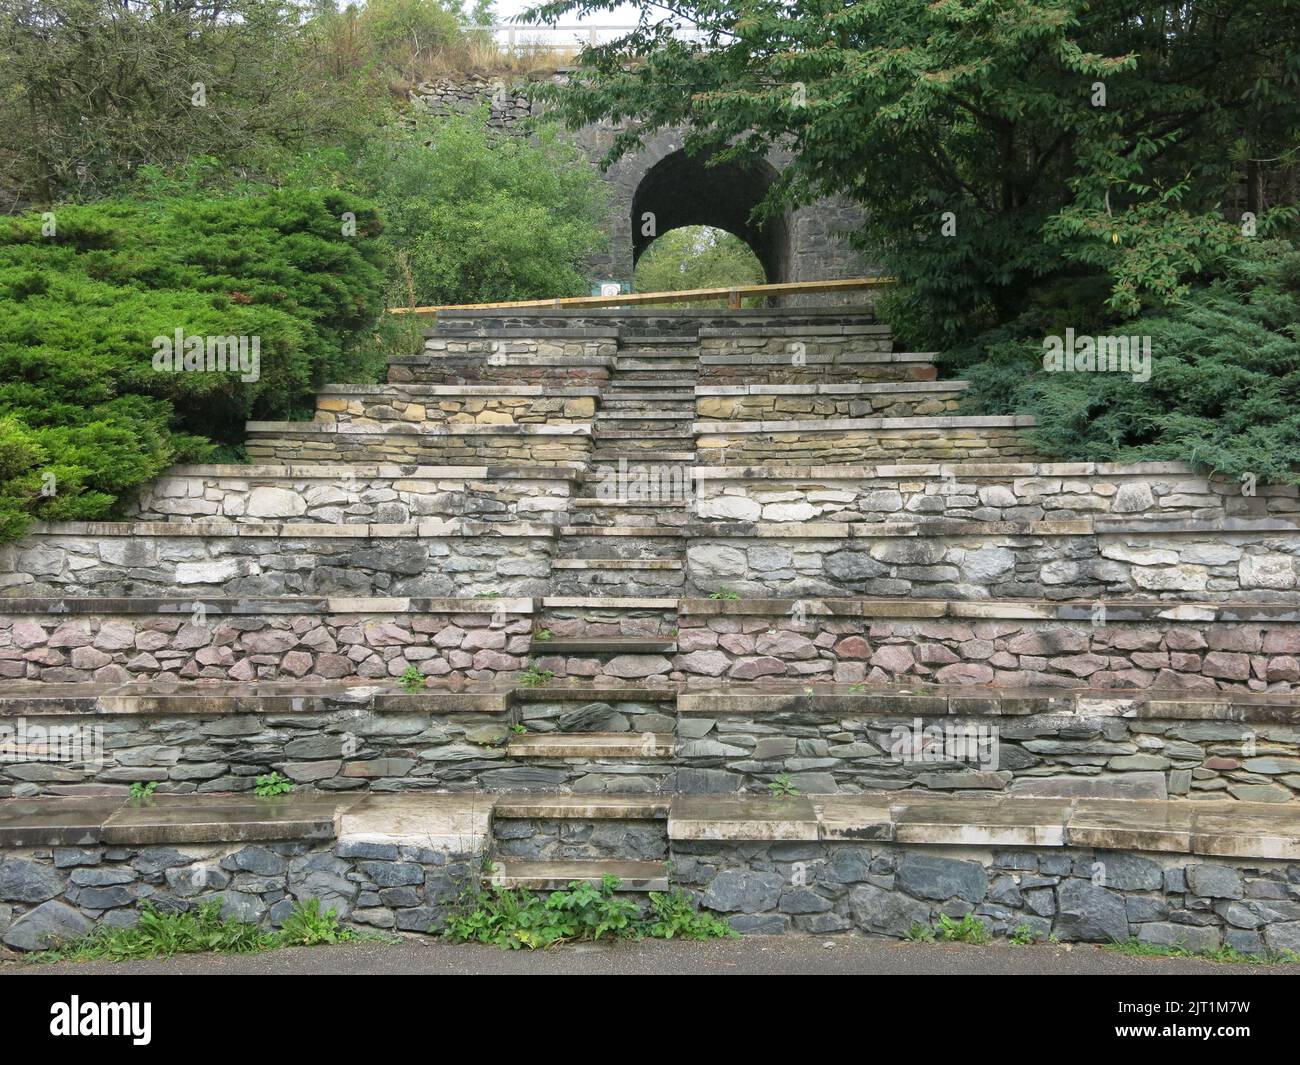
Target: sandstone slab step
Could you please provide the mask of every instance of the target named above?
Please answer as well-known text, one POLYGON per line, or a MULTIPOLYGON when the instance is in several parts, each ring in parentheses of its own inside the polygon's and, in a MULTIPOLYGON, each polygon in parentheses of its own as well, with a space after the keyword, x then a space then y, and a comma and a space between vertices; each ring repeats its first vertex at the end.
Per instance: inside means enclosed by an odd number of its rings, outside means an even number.
POLYGON ((648 861, 625 861, 604 860, 549 862, 510 861, 497 864, 490 880, 494 886, 506 889, 522 888, 550 891, 567 888, 571 882, 584 882, 599 886, 605 876, 614 876, 620 881, 615 890, 630 892, 667 891, 669 883, 664 863, 648 861))
POLYGON ((545 733, 512 736, 505 749, 507 756, 512 758, 613 759, 671 758, 675 749, 675 738, 669 733, 545 733))
POLYGON ((497 819, 646 820, 662 820, 668 817, 670 799, 665 796, 627 795, 543 795, 526 793, 517 796, 505 795, 497 797, 492 815, 497 819))

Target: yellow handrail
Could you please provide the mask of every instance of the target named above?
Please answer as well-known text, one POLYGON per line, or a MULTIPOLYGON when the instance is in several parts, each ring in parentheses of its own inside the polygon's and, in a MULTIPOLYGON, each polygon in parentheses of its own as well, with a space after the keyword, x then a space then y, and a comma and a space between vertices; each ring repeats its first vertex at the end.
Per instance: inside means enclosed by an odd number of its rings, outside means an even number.
POLYGON ((805 293, 864 290, 892 283, 896 280, 887 276, 845 279, 682 290, 671 292, 636 293, 611 296, 564 297, 548 299, 472 304, 389 308, 389 314, 433 314, 446 310, 478 310, 520 308, 548 308, 552 309, 649 305, 694 300, 726 300, 731 307, 738 308, 743 298, 794 295, 805 293))

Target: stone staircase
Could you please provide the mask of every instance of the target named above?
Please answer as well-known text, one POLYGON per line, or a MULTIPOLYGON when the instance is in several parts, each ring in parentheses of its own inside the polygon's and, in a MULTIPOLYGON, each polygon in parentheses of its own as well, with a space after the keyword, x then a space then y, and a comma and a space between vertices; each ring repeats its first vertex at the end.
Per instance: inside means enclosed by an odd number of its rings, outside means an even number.
POLYGON ((248 424, 249 465, 177 466, 141 493, 128 521, 43 525, 0 556, 0 858, 59 869, 59 848, 83 847, 85 861, 141 863, 112 906, 79 901, 79 885, 17 902, 20 945, 39 927, 126 920, 143 899, 193 900, 130 847, 225 846, 184 860, 258 917, 312 890, 364 925, 425 931, 452 893, 446 870, 486 868, 494 884, 542 889, 614 874, 626 891, 663 890, 669 876, 746 931, 907 931, 912 918, 976 912, 992 926, 1092 939, 1096 931, 1276 948, 1300 937, 1300 805, 1300 500, 1294 487, 1261 485, 1253 492, 1177 463, 1055 463, 1034 455, 1022 436, 1027 419, 961 416, 962 381, 940 381, 928 354, 899 352, 867 308, 797 308, 786 311, 467 311, 444 314, 419 352, 393 361, 386 385, 327 385, 311 422, 248 424), (274 770, 296 785, 279 808, 250 797, 254 780, 274 770), (246 876, 252 861, 284 872, 281 889, 246 876), (1085 871, 1097 860, 1124 870, 1107 889, 1085 871), (153 803, 127 803, 128 787, 160 781, 153 803), (1211 878, 1246 894, 1212 894, 1211 878))

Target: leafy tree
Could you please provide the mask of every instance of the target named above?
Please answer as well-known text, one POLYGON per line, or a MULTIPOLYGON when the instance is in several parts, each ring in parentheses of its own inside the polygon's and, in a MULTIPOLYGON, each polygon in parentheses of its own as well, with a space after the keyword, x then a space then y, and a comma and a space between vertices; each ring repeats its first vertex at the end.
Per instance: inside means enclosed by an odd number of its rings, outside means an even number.
POLYGON ((647 248, 638 261, 634 278, 636 290, 646 292, 763 284, 766 278, 763 268, 757 257, 744 241, 729 232, 706 226, 687 226, 664 233, 647 248))
MULTIPOLYGON (((1250 177, 1247 206, 1260 211, 1258 168, 1297 162, 1300 123, 1300 0, 860 0, 689 0, 664 7, 643 7, 637 28, 609 44, 584 50, 567 85, 543 89, 573 125, 608 118, 623 126, 610 151, 614 158, 664 127, 686 126, 688 151, 716 150, 718 160, 750 161, 780 144, 795 157, 774 189, 771 206, 845 193, 867 209, 861 247, 903 282, 891 310, 907 341, 952 342, 1010 318, 1037 287, 1066 274, 1105 276, 1110 311, 1132 315, 1147 303, 1179 298, 1197 274, 1232 251, 1244 235, 1220 210, 1239 183, 1250 177)), ((550 0, 528 14, 548 20, 606 10, 609 0, 550 0)))
POLYGON ((443 117, 417 116, 384 130, 358 165, 358 180, 373 192, 385 225, 383 239, 390 255, 405 264, 406 275, 395 277, 390 295, 392 303, 428 305, 512 300, 587 293, 585 261, 604 241, 603 185, 585 158, 551 129, 542 131, 532 140, 488 129, 486 110, 472 114, 443 117))

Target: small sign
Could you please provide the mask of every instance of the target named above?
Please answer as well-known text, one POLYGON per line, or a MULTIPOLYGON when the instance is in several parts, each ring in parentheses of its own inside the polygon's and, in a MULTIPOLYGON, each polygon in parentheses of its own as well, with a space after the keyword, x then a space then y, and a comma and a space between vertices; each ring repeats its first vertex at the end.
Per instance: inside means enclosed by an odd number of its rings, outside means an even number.
POLYGON ((601 281, 593 283, 592 288, 591 295, 595 296, 610 297, 625 294, 628 290, 628 286, 621 282, 615 281, 601 281))

